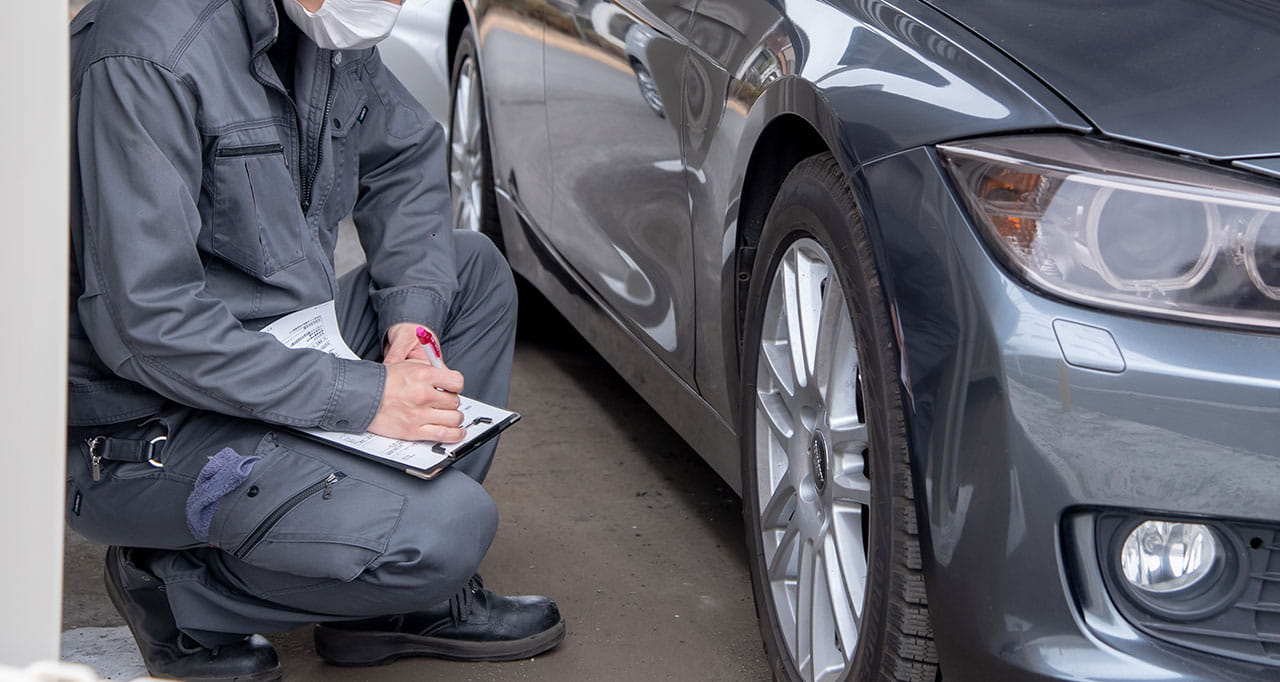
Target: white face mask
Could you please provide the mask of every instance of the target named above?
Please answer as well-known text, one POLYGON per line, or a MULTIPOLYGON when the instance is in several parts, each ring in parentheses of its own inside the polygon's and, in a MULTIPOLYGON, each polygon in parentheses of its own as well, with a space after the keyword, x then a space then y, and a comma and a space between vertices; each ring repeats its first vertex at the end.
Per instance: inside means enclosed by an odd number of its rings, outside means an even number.
POLYGON ((282 4, 290 19, 321 48, 338 50, 361 49, 371 47, 387 37, 394 25, 402 6, 385 0, 325 0, 317 13, 310 12, 296 0, 283 0, 282 4))

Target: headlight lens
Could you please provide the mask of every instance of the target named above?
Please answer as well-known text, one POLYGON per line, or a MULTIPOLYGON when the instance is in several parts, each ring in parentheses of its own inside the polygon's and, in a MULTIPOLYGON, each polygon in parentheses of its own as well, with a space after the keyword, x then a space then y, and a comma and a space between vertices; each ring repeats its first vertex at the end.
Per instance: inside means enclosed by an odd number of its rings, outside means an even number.
POLYGON ((1031 283, 1066 298, 1091 305, 1223 323, 1280 328, 1280 188, 1238 173, 1213 169, 1119 146, 1065 135, 1011 137, 939 146, 939 152, 973 215, 1002 260, 1031 283))

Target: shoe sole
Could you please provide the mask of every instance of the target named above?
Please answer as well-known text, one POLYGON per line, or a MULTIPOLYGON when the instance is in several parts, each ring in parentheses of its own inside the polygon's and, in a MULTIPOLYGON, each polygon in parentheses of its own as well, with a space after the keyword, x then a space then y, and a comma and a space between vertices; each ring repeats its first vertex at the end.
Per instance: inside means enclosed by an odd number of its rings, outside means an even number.
POLYGON ((339 666, 371 666, 384 664, 406 657, 431 657, 458 661, 483 662, 497 662, 527 659, 547 651, 559 645, 566 635, 564 619, 555 625, 539 633, 523 639, 494 642, 471 642, 398 633, 343 631, 321 626, 316 628, 315 641, 317 654, 327 663, 339 666))
MULTIPOLYGON (((112 568, 117 561, 113 558, 104 564, 104 581, 109 599, 124 621, 135 641, 139 639, 131 621, 126 614, 126 601, 117 584, 123 580, 112 578, 112 568)), ((279 682, 283 677, 283 669, 280 664, 272 669, 244 676, 224 677, 189 677, 183 678, 184 682, 279 682)), ((159 672, 150 670, 150 666, 146 666, 150 676, 159 679, 172 679, 159 672)), ((144 658, 144 667, 146 663, 144 658)))

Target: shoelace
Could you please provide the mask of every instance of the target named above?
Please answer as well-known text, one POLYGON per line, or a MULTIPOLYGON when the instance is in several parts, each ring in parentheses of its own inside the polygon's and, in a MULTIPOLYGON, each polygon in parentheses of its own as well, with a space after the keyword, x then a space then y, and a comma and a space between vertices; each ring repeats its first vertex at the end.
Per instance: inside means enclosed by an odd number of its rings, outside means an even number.
POLYGON ((471 615, 475 596, 484 586, 481 578, 478 574, 472 576, 458 593, 451 597, 450 602, 451 613, 455 626, 464 623, 471 615))

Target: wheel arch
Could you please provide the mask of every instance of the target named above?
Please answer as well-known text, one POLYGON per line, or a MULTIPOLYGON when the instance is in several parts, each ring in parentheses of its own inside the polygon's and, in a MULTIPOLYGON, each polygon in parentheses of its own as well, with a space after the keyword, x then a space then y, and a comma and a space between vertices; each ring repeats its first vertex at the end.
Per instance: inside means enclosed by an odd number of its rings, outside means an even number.
POLYGON ((452 66, 463 30, 469 25, 474 24, 469 7, 463 0, 455 0, 452 4, 448 22, 446 44, 446 52, 448 64, 452 66))
MULTIPOLYGON (((741 181, 736 194, 736 213, 731 214, 735 247, 734 264, 725 291, 733 291, 732 320, 726 320, 732 330, 731 350, 735 359, 740 356, 747 291, 755 253, 766 218, 778 191, 788 174, 804 159, 825 152, 834 152, 848 174, 851 160, 839 151, 837 120, 819 91, 810 82, 793 77, 778 80, 755 101, 748 119, 748 130, 758 130, 750 144, 743 146, 741 181)), ((731 385, 736 385, 736 377, 731 377, 731 385)), ((737 367, 736 359, 730 366, 737 367)))

